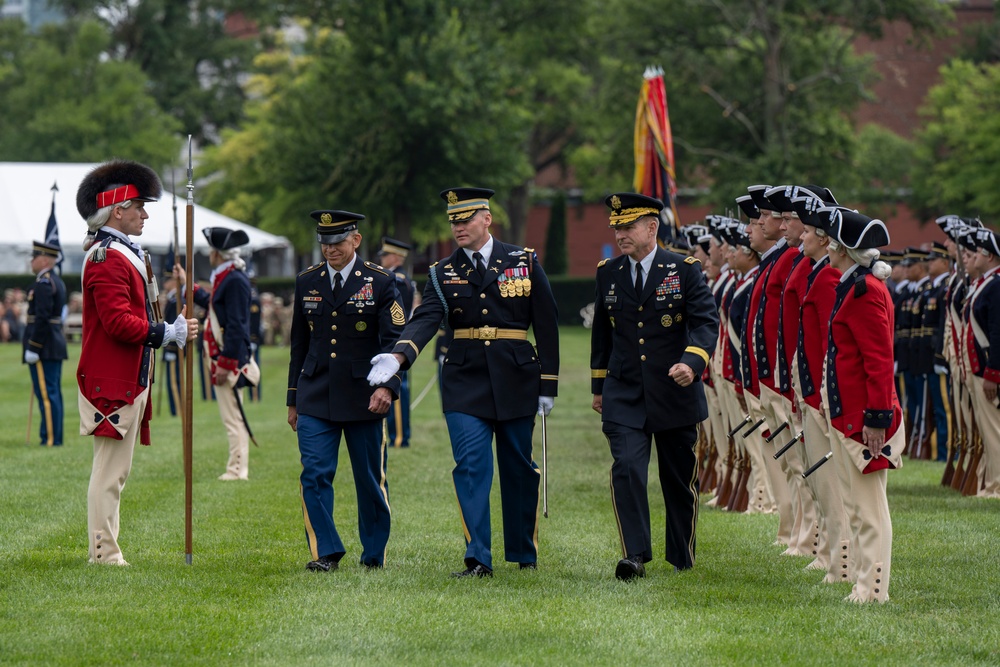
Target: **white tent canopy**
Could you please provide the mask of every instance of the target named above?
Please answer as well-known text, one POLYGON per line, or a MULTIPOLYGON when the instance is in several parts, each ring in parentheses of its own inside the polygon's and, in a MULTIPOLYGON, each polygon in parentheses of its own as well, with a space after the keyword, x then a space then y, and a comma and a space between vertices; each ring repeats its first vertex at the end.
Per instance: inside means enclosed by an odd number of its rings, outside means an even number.
MULTIPOLYGON (((30 273, 29 262, 33 240, 43 241, 51 209, 53 182, 60 188, 55 198, 55 210, 60 240, 65 257, 63 272, 79 273, 83 257, 82 243, 88 228, 76 209, 76 191, 84 178, 97 164, 23 163, 0 162, 0 210, 3 216, 0 225, 0 274, 30 273)), ((291 269, 293 249, 288 238, 273 235, 200 206, 196 202, 194 218, 194 252, 207 255, 209 247, 201 230, 207 227, 220 226, 243 229, 251 240, 243 253, 273 250, 280 255, 279 267, 267 273, 288 273, 291 269)), ((134 239, 154 255, 165 254, 172 244, 174 211, 168 183, 164 183, 165 191, 159 202, 147 202, 145 207, 149 215, 141 236, 134 239)), ((184 248, 186 212, 186 194, 178 193, 177 202, 181 253, 184 248)))

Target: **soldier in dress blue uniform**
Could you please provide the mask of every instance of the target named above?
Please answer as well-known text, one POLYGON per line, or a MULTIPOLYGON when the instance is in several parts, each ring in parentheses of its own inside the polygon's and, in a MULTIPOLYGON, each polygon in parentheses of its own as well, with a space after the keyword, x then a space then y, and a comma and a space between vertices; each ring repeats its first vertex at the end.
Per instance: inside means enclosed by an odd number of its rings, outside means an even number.
POLYGON ((598 264, 595 314, 592 331, 591 360, 593 409, 602 415, 603 428, 614 459, 611 470, 612 498, 623 554, 615 570, 616 577, 624 581, 645 575, 644 563, 652 560, 649 509, 646 485, 652 440, 656 442, 660 477, 666 508, 666 558, 678 571, 694 567, 699 492, 695 450, 698 423, 709 415, 701 377, 715 347, 719 323, 715 301, 697 260, 656 247, 661 201, 640 194, 622 193, 609 196, 605 202, 611 208, 610 225, 623 255, 598 264))
MULTIPOLYGON (((413 246, 389 237, 382 237, 382 245, 377 256, 382 266, 393 274, 396 280, 407 321, 413 311, 414 297, 416 288, 415 283, 407 276, 403 264, 413 246)), ((407 372, 400 371, 401 381, 399 399, 395 401, 387 415, 386 422, 389 445, 398 448, 409 447, 411 434, 410 421, 410 389, 407 372)))
POLYGON ((66 301, 66 289, 62 280, 53 270, 61 250, 58 246, 36 241, 33 245, 31 268, 37 275, 36 280, 28 295, 28 310, 27 325, 22 339, 25 363, 29 366, 34 392, 40 407, 40 445, 45 446, 59 446, 63 444, 63 419, 64 409, 61 388, 61 375, 62 361, 67 359, 67 351, 63 328, 62 314, 66 301))
POLYGON ((945 355, 945 333, 947 314, 947 291, 951 268, 951 262, 949 252, 945 245, 934 241, 928 255, 929 289, 923 292, 918 307, 921 313, 923 335, 921 341, 922 354, 933 361, 925 380, 929 397, 929 413, 925 422, 932 435, 931 442, 936 442, 936 452, 928 451, 924 458, 935 457, 938 462, 945 462, 950 448, 950 386, 947 361, 945 355))
POLYGON ((488 577, 493 575, 489 499, 493 475, 492 441, 495 435, 502 505, 505 559, 529 570, 536 567, 540 475, 532 457, 532 434, 536 413, 549 414, 557 391, 559 350, 556 304, 546 277, 533 250, 497 241, 488 233, 492 219, 488 202, 494 191, 481 188, 454 188, 442 191, 458 250, 431 267, 421 303, 390 355, 376 356, 369 380, 375 383, 411 365, 420 351, 438 332, 441 321, 446 317, 454 335, 444 360, 441 385, 443 407, 456 464, 453 476, 466 543, 465 570, 452 574, 458 577, 488 577), (528 339, 528 327, 533 330, 536 347, 528 339))
POLYGON ((342 210, 317 210, 310 215, 318 222, 317 235, 325 260, 299 274, 296 282, 290 338, 289 380, 287 398, 289 424, 297 433, 303 469, 300 482, 307 540, 313 559, 305 567, 316 572, 336 569, 346 550, 333 521, 333 480, 337 470, 341 435, 346 441, 357 491, 359 535, 362 546, 361 564, 370 569, 383 568, 390 529, 390 510, 386 476, 386 447, 383 418, 399 391, 400 376, 391 374, 373 390, 366 380, 372 356, 390 350, 403 328, 405 317, 394 277, 372 262, 362 260, 355 252, 362 238, 357 225, 365 216, 342 210))

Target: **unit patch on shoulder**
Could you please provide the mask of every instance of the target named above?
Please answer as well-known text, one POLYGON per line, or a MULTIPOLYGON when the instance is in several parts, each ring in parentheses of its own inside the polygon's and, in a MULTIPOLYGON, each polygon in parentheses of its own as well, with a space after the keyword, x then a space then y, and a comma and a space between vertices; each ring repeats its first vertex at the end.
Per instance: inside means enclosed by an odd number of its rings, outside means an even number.
POLYGON ((688 257, 684 259, 684 263, 689 264, 701 263, 700 262, 700 260, 695 257, 691 256, 688 257))

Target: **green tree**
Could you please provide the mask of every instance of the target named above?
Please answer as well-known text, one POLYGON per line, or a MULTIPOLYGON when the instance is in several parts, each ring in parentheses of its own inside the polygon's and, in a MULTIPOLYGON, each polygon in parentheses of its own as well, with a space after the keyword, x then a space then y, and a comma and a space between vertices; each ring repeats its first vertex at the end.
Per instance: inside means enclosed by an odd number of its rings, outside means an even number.
MULTIPOLYGON (((258 74, 251 84, 257 98, 248 103, 248 120, 238 132, 226 133, 220 149, 210 152, 206 165, 218 172, 219 180, 206 189, 205 199, 226 212, 234 207, 252 209, 261 227, 289 235, 302 250, 314 248, 307 212, 316 208, 346 208, 368 215, 367 230, 374 236, 385 231, 402 240, 428 241, 444 234, 447 224, 438 192, 445 186, 486 185, 501 190, 524 180, 531 171, 521 146, 530 121, 511 92, 516 84, 484 22, 476 20, 475 1, 463 5, 441 0, 416 0, 403 6, 392 3, 343 3, 342 30, 306 24, 308 38, 299 57, 287 50, 257 60, 258 74), (303 233, 289 233, 289 221, 302 221, 303 233)), ((502 222, 505 212, 496 206, 493 217, 502 222)))
POLYGON ((179 145, 175 135, 177 123, 161 110, 147 91, 147 80, 136 65, 105 57, 112 40, 104 27, 93 21, 57 26, 45 26, 38 34, 29 34, 20 21, 0 21, 0 159, 11 161, 39 161, 92 162, 118 156, 138 160, 159 168, 174 161, 179 145))
POLYGON ((544 266, 545 272, 550 275, 561 275, 566 273, 568 269, 566 216, 566 194, 561 191, 556 194, 551 203, 549 224, 546 235, 544 266))
MULTIPOLYGON (((856 55, 851 47, 859 35, 879 36, 886 21, 907 21, 918 36, 940 29, 951 10, 936 0, 806 2, 802 0, 771 2, 676 0, 645 1, 619 0, 610 9, 620 14, 620 20, 605 21, 603 52, 608 54, 599 71, 598 94, 618 110, 615 120, 603 115, 594 119, 614 126, 619 134, 608 136, 606 127, 596 128, 597 141, 577 153, 578 164, 592 167, 604 157, 615 162, 609 173, 632 172, 631 130, 641 71, 648 64, 661 64, 665 70, 680 185, 710 185, 714 200, 731 204, 733 192, 753 179, 789 180, 826 183, 836 191, 841 177, 850 167, 857 144, 851 114, 859 102, 871 95, 868 87, 874 76, 870 59, 856 55)), ((586 183, 593 197, 593 184, 586 183)))
POLYGON ((178 120, 183 132, 193 134, 200 143, 216 140, 220 129, 236 125, 241 118, 244 99, 240 79, 249 68, 253 56, 260 46, 256 33, 234 36, 227 33, 225 21, 227 14, 240 11, 242 3, 237 0, 141 0, 50 0, 52 5, 60 8, 76 21, 100 17, 111 33, 112 39, 106 47, 110 57, 136 64, 146 75, 150 92, 162 109, 178 120))
POLYGON ((966 216, 982 216, 985 221, 995 223, 1000 217, 1000 179, 995 171, 1000 159, 1000 116, 996 113, 1000 105, 1000 64, 976 64, 962 60, 957 60, 942 68, 940 84, 931 89, 922 112, 926 119, 926 126, 916 135, 917 159, 913 170, 914 200, 926 215, 956 214, 966 216))

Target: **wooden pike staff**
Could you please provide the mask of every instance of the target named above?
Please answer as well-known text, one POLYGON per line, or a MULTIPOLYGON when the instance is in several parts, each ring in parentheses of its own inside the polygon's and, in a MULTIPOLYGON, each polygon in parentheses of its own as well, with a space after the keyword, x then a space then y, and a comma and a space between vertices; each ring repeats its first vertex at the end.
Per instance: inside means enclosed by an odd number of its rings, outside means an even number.
MULTIPOLYGON (((185 563, 192 565, 192 500, 193 478, 193 362, 195 354, 185 354, 184 359, 185 372, 184 381, 184 413, 186 417, 183 421, 183 453, 185 480, 185 563)), ((186 277, 186 298, 185 302, 186 316, 190 317, 194 313, 193 286, 194 205, 194 194, 192 155, 192 136, 188 135, 188 147, 187 188, 185 265, 186 277)))
MULTIPOLYGON (((179 237, 176 192, 175 170, 172 169, 172 191, 173 229, 173 255, 171 258, 171 269, 178 265, 179 247, 179 237)), ((175 372, 178 378, 180 377, 180 368, 184 366, 185 361, 185 348, 178 345, 175 372)), ((183 434, 184 424, 188 421, 188 416, 185 405, 178 405, 178 411, 181 421, 183 434)), ((177 395, 176 399, 179 404, 181 401, 181 396, 177 395)), ((180 296, 178 292, 177 297, 179 304, 180 296)))

